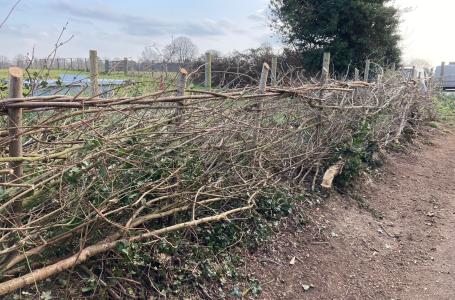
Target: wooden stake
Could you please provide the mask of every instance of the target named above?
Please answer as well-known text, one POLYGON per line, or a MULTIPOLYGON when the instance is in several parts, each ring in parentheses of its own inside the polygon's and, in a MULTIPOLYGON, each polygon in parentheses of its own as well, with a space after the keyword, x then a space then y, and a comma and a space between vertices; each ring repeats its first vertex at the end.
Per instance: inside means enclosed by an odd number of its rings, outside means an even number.
POLYGON ((124 59, 124 75, 128 75, 128 59, 126 56, 124 59))
POLYGON ((110 61, 106 59, 105 62, 104 66, 105 70, 105 72, 107 75, 110 71, 110 61))
POLYGON ((356 81, 360 81, 360 74, 359 69, 355 68, 354 76, 354 80, 356 81))
POLYGON ((262 69, 261 76, 259 84, 259 93, 263 94, 266 90, 267 81, 270 68, 268 64, 267 63, 263 63, 263 67, 262 69))
POLYGON ((364 77, 364 81, 367 82, 369 81, 370 63, 370 61, 368 58, 365 63, 365 70, 364 77))
MULTIPOLYGON (((321 78, 321 87, 323 87, 328 80, 329 79, 330 65, 330 53, 328 52, 324 52, 323 58, 323 62, 321 78)), ((322 115, 323 111, 321 107, 318 110, 317 117, 316 134, 316 138, 318 142, 321 140, 321 135, 323 122, 322 115)), ((319 93, 319 98, 323 99, 324 92, 322 88, 321 89, 319 93)))
POLYGON ((323 56, 323 64, 322 73, 322 77, 321 81, 324 83, 328 81, 330 72, 330 56, 331 58, 330 52, 325 52, 323 56))
MULTIPOLYGON (((23 153, 21 132, 22 124, 22 108, 8 108, 8 132, 10 140, 9 147, 9 157, 22 157, 23 153)), ((11 67, 9 70, 9 84, 8 88, 9 94, 9 98, 23 98, 23 70, 17 67, 11 67)), ((23 167, 22 162, 14 161, 9 163, 9 168, 13 170, 13 172, 10 177, 12 182, 16 184, 21 183, 21 179, 23 176, 23 167)), ((13 209, 14 213, 20 213, 21 209, 21 201, 19 201, 13 205, 13 209)), ((18 218, 18 219, 20 223, 20 218, 18 218)))
POLYGON ((277 83, 277 57, 273 55, 272 60, 271 78, 271 83, 272 87, 276 87, 277 83))
MULTIPOLYGON (((259 138, 262 116, 263 104, 261 100, 258 100, 255 105, 257 110, 256 119, 256 126, 257 128, 254 133, 254 141, 256 147, 259 138)), ((268 76, 270 68, 268 64, 267 63, 263 63, 263 64, 259 85, 259 94, 263 94, 266 92, 266 88, 268 76)))
POLYGON ((90 70, 91 86, 92 96, 96 96, 99 95, 98 73, 98 60, 97 51, 95 50, 90 50, 89 54, 90 60, 90 70))
POLYGON ((377 83, 378 85, 382 84, 383 79, 384 75, 384 69, 380 66, 378 64, 379 73, 378 71, 377 79, 377 83))
POLYGON ((212 87, 212 54, 209 52, 207 52, 206 55, 205 74, 205 86, 208 91, 210 91, 212 87))
MULTIPOLYGON (((187 70, 183 68, 181 68, 179 72, 179 77, 177 87, 177 96, 184 96, 187 82, 187 78, 188 74, 187 70)), ((177 120, 177 124, 181 122, 181 118, 180 117, 183 112, 184 101, 180 101, 176 103, 177 107, 176 108, 176 115, 178 116, 177 120)))

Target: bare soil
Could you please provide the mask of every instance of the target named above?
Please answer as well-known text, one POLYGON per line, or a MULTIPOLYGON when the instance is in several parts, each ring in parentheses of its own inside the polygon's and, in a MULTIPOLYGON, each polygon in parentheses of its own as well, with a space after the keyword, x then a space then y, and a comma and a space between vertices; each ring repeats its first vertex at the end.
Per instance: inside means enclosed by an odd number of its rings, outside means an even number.
POLYGON ((333 195, 322 208, 313 209, 309 225, 303 228, 291 225, 284 229, 263 249, 246 259, 246 271, 258 278, 263 289, 260 299, 455 299, 455 135, 447 132, 443 134, 434 132, 412 145, 410 153, 394 153, 387 160, 384 167, 374 175, 364 175, 359 186, 347 195, 333 195))

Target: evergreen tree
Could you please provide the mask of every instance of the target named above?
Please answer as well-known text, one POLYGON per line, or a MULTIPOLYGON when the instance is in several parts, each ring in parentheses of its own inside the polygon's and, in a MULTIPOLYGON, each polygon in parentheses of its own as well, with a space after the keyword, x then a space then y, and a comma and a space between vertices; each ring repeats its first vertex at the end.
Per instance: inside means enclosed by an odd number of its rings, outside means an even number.
POLYGON ((401 54, 398 44, 401 38, 398 33, 399 21, 399 11, 394 7, 390 5, 389 0, 271 0, 272 20, 272 27, 284 36, 285 42, 295 47, 300 52, 303 65, 310 71, 316 71, 320 69, 323 51, 331 52, 335 71, 342 73, 346 71, 349 65, 363 70, 364 61, 368 58, 378 63, 385 64, 399 63, 401 54))

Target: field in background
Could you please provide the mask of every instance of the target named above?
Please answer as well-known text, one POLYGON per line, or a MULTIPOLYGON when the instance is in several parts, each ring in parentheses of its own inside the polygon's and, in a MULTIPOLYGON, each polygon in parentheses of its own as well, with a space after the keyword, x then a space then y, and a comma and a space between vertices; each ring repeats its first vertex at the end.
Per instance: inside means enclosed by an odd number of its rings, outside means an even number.
MULTIPOLYGON (((99 77, 106 79, 124 79, 141 81, 141 80, 153 78, 158 79, 162 76, 176 76, 176 73, 170 72, 166 73, 162 72, 130 72, 126 75, 122 72, 111 72, 107 73, 100 73, 99 77)), ((48 77, 48 79, 52 79, 57 80, 61 75, 66 74, 74 74, 80 76, 86 76, 86 78, 90 78, 90 72, 83 71, 69 70, 49 70, 49 71, 34 69, 30 69, 29 72, 30 74, 37 73, 44 77, 48 77), (47 72, 50 75, 46 76, 47 72)), ((0 69, 0 80, 4 80, 8 78, 8 69, 0 69)))

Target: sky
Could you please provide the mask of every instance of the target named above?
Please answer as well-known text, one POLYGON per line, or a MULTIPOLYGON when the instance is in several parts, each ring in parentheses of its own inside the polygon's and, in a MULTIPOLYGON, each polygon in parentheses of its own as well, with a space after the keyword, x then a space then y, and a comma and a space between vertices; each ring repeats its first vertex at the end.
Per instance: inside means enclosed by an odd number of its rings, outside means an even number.
MULTIPOLYGON (((211 48, 226 53, 236 50, 242 50, 268 43, 279 49, 281 45, 279 36, 268 27, 268 0, 82 0, 22 0, 0 31, 0 55, 5 55, 11 58, 18 54, 26 54, 34 51, 35 57, 45 57, 52 51, 64 27, 66 27, 59 41, 71 40, 58 48, 58 57, 86 57, 89 49, 98 49, 98 55, 103 58, 117 58, 126 57, 137 60, 145 46, 155 45, 161 49, 174 38, 183 35, 191 38, 201 53, 211 48)), ((409 61, 415 58, 424 59, 434 65, 444 61, 455 60, 455 39, 450 37, 455 0, 393 0, 394 5, 406 11, 402 16, 401 32, 403 38, 401 44, 404 54, 404 60, 409 61)), ((0 23, 6 15, 17 0, 0 0, 0 23)))

